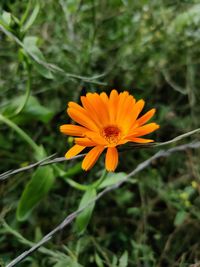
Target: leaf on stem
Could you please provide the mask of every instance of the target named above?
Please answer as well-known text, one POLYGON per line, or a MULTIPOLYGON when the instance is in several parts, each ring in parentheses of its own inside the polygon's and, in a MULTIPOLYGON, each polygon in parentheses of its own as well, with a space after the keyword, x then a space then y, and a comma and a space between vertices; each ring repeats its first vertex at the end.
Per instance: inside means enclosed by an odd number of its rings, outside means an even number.
POLYGON ((96 197, 96 190, 93 188, 89 188, 84 194, 81 200, 79 205, 79 209, 80 209, 88 205, 88 207, 83 210, 77 218, 76 221, 76 226, 77 230, 79 233, 83 233, 86 229, 91 217, 95 206, 95 202, 94 202, 89 205, 88 204, 90 201, 96 197))
POLYGON ((37 169, 34 173, 31 180, 28 182, 25 188, 19 201, 19 203, 17 209, 17 218, 19 221, 23 221, 27 219, 29 216, 32 210, 36 205, 49 191, 52 187, 54 180, 54 176, 52 167, 48 166, 44 166, 37 169))

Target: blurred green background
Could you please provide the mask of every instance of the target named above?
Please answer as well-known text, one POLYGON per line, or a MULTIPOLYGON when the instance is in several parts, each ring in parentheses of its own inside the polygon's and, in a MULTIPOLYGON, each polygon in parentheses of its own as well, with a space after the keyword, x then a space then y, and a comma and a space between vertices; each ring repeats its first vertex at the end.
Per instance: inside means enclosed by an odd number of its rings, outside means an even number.
MULTIPOLYGON (((28 0, 1 0, 0 7, 0 173, 27 165, 54 153, 61 157, 72 144, 72 139, 60 135, 59 126, 70 121, 65 112, 68 101, 79 101, 79 97, 87 92, 109 92, 113 87, 120 91, 127 90, 138 99, 143 98, 146 102, 145 111, 156 106, 157 112, 154 120, 162 127, 151 136, 157 141, 164 141, 199 127, 200 104, 199 78, 200 64, 200 0, 153 0, 149 1, 107 0, 28 0)), ((126 185, 100 200, 96 206, 87 230, 80 234, 73 225, 60 233, 42 249, 28 257, 19 267, 76 267, 80 266, 117 267, 191 266, 195 263, 200 264, 200 194, 199 151, 186 151, 154 162, 151 167, 137 175, 135 182, 126 185)), ((82 172, 79 160, 29 171, 11 177, 0 184, 0 266, 6 264, 51 230, 71 212, 77 209, 82 193, 69 186, 68 177, 80 183, 89 183, 99 178, 104 165, 102 158, 89 173, 82 172)), ((155 153, 157 148, 130 150, 121 155, 117 172, 130 172, 141 162, 155 153)), ((198 139, 197 135, 182 141, 185 142, 198 139)))

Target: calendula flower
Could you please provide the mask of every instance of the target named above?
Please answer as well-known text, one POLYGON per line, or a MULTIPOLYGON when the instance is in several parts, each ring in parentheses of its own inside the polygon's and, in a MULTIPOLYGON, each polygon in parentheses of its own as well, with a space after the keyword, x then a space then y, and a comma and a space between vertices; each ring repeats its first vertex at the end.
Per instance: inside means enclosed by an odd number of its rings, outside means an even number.
POLYGON ((117 146, 130 142, 139 143, 146 143, 153 142, 153 140, 141 138, 141 137, 154 131, 159 128, 159 125, 155 123, 150 123, 143 125, 156 113, 154 108, 149 111, 139 118, 138 117, 142 110, 145 104, 144 100, 135 101, 135 98, 126 91, 118 94, 117 90, 112 90, 109 97, 105 92, 99 94, 95 93, 87 93, 87 95, 81 97, 82 106, 74 102, 68 102, 67 114, 79 125, 65 124, 60 127, 61 132, 67 135, 74 136, 75 144, 65 155, 66 158, 71 158, 77 155, 87 147, 91 147, 91 150, 86 155, 82 163, 82 167, 85 171, 91 169, 105 149, 107 149, 105 160, 105 166, 108 171, 114 171, 118 164, 118 155, 117 146))

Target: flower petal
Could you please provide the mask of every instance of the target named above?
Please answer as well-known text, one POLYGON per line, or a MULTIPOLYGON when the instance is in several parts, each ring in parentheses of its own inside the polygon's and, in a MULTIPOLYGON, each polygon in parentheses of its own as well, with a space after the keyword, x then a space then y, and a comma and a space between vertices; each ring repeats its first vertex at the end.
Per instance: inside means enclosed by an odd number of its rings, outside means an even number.
POLYGON ((81 152, 85 147, 86 146, 74 145, 73 147, 69 149, 65 155, 66 158, 69 159, 75 156, 81 152))
POLYGON ((122 125, 124 134, 125 133, 127 133, 130 128, 130 127, 135 119, 136 113, 137 111, 135 107, 136 106, 135 103, 136 102, 133 96, 129 95, 126 99, 126 100, 123 105, 123 108, 120 113, 117 120, 117 124, 122 125))
POLYGON ((109 114, 110 122, 111 124, 115 124, 116 120, 117 113, 119 100, 120 99, 118 93, 115 89, 113 89, 110 94, 109 102, 108 106, 109 104, 109 114))
POLYGON ((66 125, 61 125, 60 128, 60 132, 64 133, 63 134, 75 136, 83 136, 84 134, 84 132, 89 131, 85 128, 80 126, 69 124, 64 124, 66 125))
POLYGON ((128 118, 129 116, 129 121, 126 123, 130 125, 129 128, 131 132, 131 128, 135 128, 136 120, 141 112, 145 104, 144 100, 143 99, 139 99, 141 100, 137 101, 133 107, 132 111, 130 112, 128 118))
POLYGON ((116 117, 116 122, 118 122, 118 120, 121 116, 121 114, 124 110, 124 106, 126 102, 127 98, 129 95, 130 94, 126 91, 125 91, 119 94, 118 112, 117 110, 116 114, 117 112, 116 117))
POLYGON ((151 123, 147 124, 143 126, 136 128, 126 137, 128 139, 133 137, 137 137, 145 135, 150 133, 156 130, 160 127, 158 124, 154 123, 151 123))
POLYGON ((75 138, 75 143, 78 145, 87 147, 96 146, 97 144, 91 140, 87 138, 75 138))
POLYGON ((68 108, 67 111, 68 114, 73 120, 81 125, 85 126, 87 128, 94 131, 98 131, 98 128, 96 124, 85 114, 79 111, 74 108, 68 108))
POLYGON ((140 126, 144 124, 149 120, 152 118, 156 111, 156 109, 154 108, 150 110, 143 115, 143 116, 136 120, 136 123, 140 126))
POLYGON ((92 131, 88 132, 87 131, 86 137, 90 139, 98 145, 106 146, 108 143, 99 133, 91 132, 92 131))
POLYGON ((106 105, 100 96, 96 93, 88 93, 86 96, 87 100, 89 104, 92 109, 90 111, 91 117, 92 115, 93 117, 94 111, 97 116, 102 125, 102 126, 108 124, 109 120, 108 106, 106 105))
MULTIPOLYGON (((95 119, 93 115, 93 112, 91 112, 84 108, 78 104, 74 102, 73 103, 72 101, 68 103, 68 107, 70 108, 74 108, 72 109, 76 110, 76 112, 80 114, 80 113, 86 117, 91 121, 94 122, 92 123, 99 127, 98 123, 95 119)), ((68 113, 68 110, 67 111, 68 113)))
POLYGON ((108 147, 107 150, 105 162, 106 168, 109 171, 114 171, 116 168, 118 164, 118 152, 116 148, 117 147, 108 147))
POLYGON ((101 98, 104 103, 107 107, 108 109, 108 105, 109 99, 106 93, 104 92, 103 91, 100 95, 101 98))
POLYGON ((97 146, 93 148, 87 153, 87 154, 84 159, 82 163, 82 168, 87 171, 88 170, 92 168, 98 159, 102 152, 103 152, 104 148, 103 146, 97 146))
POLYGON ((129 139, 129 141, 137 143, 148 143, 153 142, 155 141, 151 139, 147 139, 141 138, 133 137, 129 139))
POLYGON ((94 110, 92 106, 86 97, 87 96, 81 96, 81 101, 83 106, 85 110, 89 112, 91 114, 92 114, 93 119, 98 126, 99 127, 101 127, 101 121, 98 116, 95 110, 94 110))

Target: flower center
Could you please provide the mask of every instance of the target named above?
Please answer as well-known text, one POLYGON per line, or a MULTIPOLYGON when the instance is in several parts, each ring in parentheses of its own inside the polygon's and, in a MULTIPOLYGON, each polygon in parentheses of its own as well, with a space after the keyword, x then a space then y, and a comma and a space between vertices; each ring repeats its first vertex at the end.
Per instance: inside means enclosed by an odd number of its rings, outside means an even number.
POLYGON ((117 144, 120 138, 121 132, 121 130, 116 126, 114 126, 110 125, 112 126, 108 126, 104 128, 103 128, 102 132, 102 136, 111 144, 117 144))

